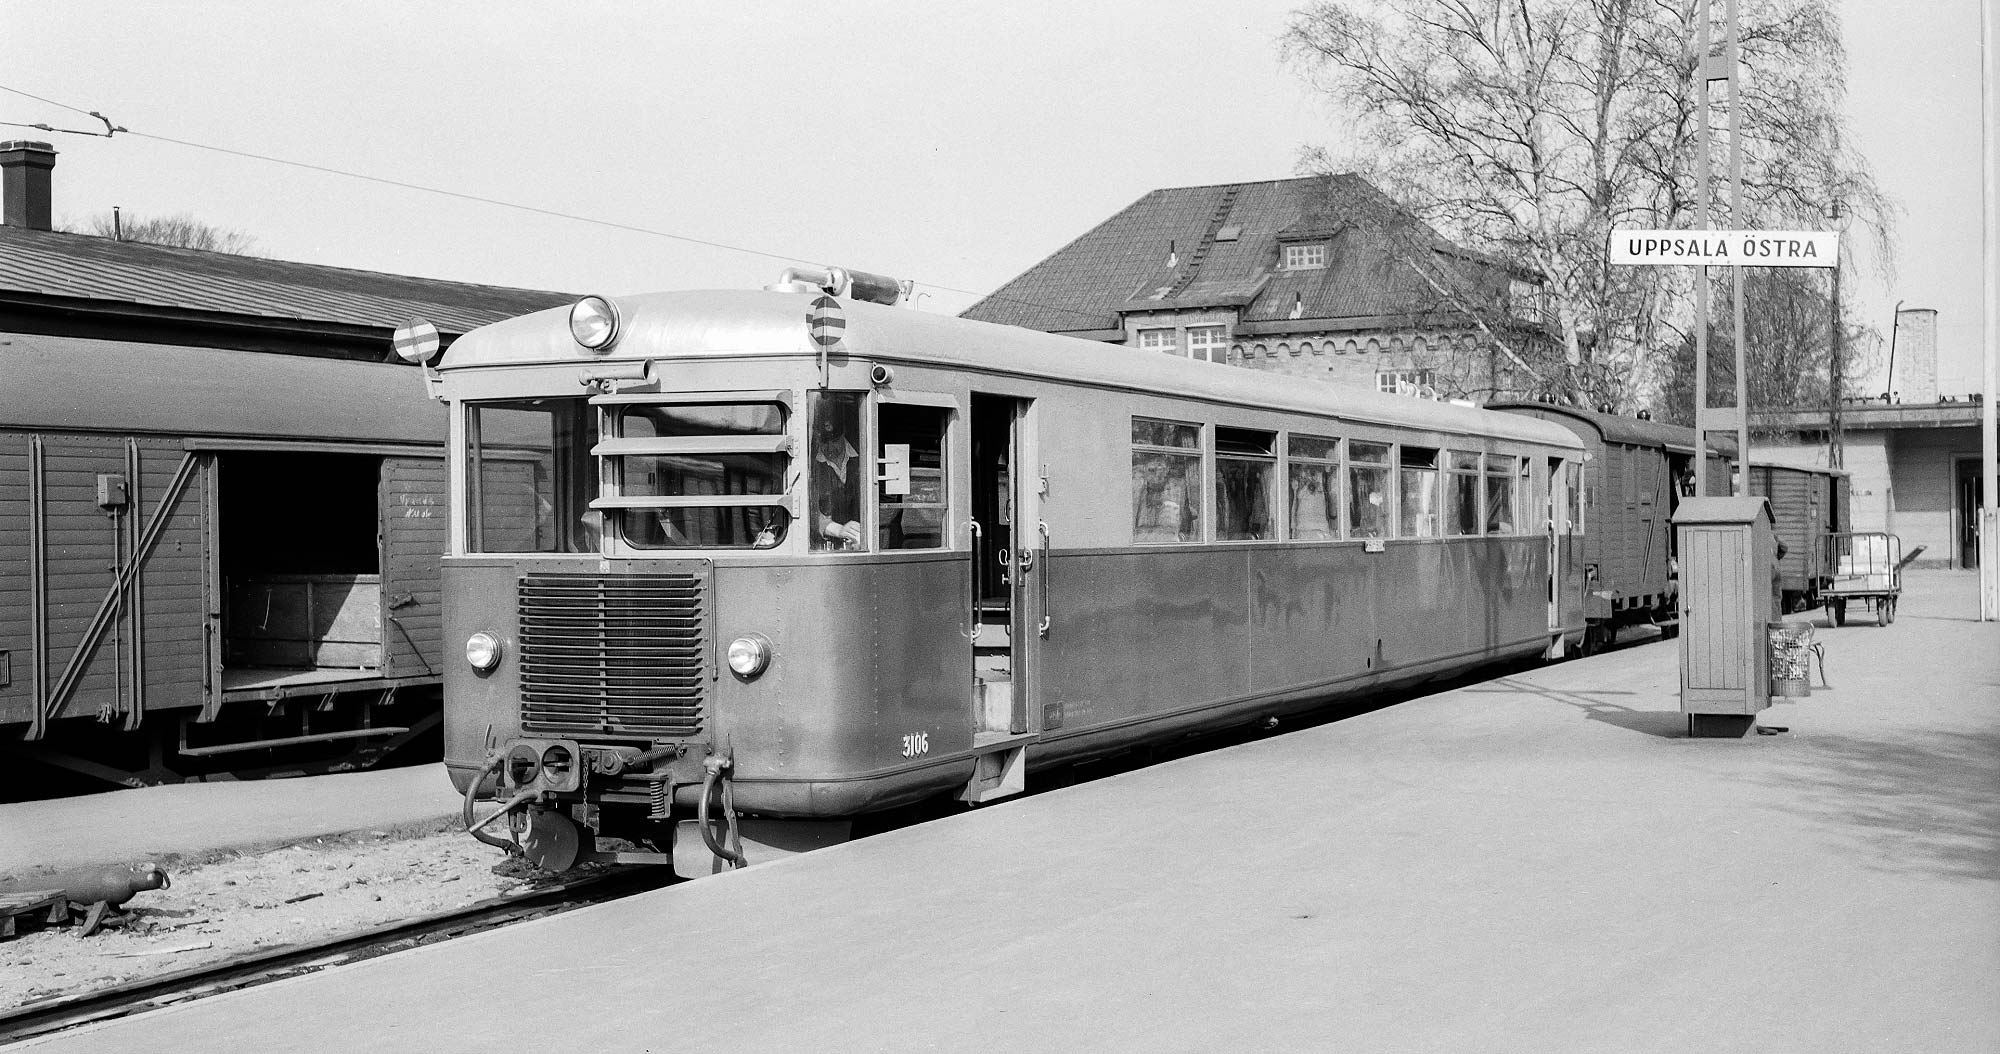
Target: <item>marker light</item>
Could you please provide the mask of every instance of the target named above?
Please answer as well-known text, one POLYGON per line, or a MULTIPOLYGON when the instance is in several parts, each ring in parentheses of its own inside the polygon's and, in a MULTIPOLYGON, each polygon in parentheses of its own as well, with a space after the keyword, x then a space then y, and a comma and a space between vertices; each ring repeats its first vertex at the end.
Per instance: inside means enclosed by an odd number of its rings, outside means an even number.
POLYGON ((559 789, 569 784, 572 778, 575 759, 573 754, 567 746, 560 744, 554 744, 545 749, 540 758, 541 769, 550 783, 557 785, 559 789))
POLYGON ((508 778, 512 786, 524 786, 533 782, 541 772, 542 759, 531 745, 524 744, 514 746, 508 755, 507 764, 508 778))
POLYGON ((502 647, 498 639, 492 634, 482 631, 473 634, 466 640, 465 651, 466 659, 473 668, 482 672, 490 671, 500 662, 502 647))
POLYGON ((727 650, 727 662, 734 673, 746 679, 756 677, 766 669, 770 661, 772 650, 768 639, 759 634, 751 634, 732 641, 727 650))
POLYGON ((569 319, 570 329, 577 343, 587 349, 595 351, 607 351, 619 335, 619 317, 615 307, 608 299, 600 296, 587 296, 572 306, 569 319))

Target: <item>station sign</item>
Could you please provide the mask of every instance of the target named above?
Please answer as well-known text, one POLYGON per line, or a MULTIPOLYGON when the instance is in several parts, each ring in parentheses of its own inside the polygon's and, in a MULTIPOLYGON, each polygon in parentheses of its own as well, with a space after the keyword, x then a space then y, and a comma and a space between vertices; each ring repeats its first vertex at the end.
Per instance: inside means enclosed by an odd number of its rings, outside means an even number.
POLYGON ((1838 231, 1713 230, 1615 230, 1611 233, 1609 262, 1617 265, 1759 266, 1832 268, 1838 265, 1838 231))

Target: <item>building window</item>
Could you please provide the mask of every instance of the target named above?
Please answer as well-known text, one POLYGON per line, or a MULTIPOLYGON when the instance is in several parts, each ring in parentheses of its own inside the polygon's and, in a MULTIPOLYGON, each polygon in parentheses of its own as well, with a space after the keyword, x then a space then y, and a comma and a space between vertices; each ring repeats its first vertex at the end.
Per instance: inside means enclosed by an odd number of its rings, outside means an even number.
POLYGON ((1177 338, 1177 331, 1172 328, 1150 328, 1137 331, 1138 345, 1141 349, 1174 354, 1180 354, 1177 338))
POLYGON ((1378 390, 1385 393, 1421 396, 1434 387, 1434 371, 1430 369, 1379 370, 1376 375, 1378 390))
POLYGON ((1326 267, 1327 255, 1327 246, 1323 244, 1306 244, 1304 245, 1287 245, 1284 249, 1284 268, 1288 270, 1297 269, 1317 269, 1326 267))
POLYGON ((1515 319, 1528 322, 1540 321, 1541 313, 1541 287, 1534 283, 1513 278, 1509 283, 1509 313, 1515 319))
POLYGON ((1224 361, 1227 344, 1226 328, 1222 326, 1199 326, 1188 328, 1188 349, 1190 357, 1207 361, 1217 362, 1224 361))

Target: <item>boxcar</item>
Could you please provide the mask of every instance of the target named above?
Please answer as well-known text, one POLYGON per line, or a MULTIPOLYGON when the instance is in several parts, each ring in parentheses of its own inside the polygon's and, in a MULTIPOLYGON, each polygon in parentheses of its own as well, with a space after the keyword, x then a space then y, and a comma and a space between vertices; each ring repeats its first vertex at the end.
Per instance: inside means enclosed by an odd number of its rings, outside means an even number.
POLYGON ((451 412, 453 533, 446 563, 446 764, 468 800, 490 783, 532 860, 562 868, 607 834, 741 862, 732 840, 787 820, 831 823, 951 791, 974 804, 1015 792, 1041 767, 1322 705, 1344 695, 1557 649, 1584 630, 1573 483, 1583 448, 1571 431, 1529 417, 1339 388, 863 301, 833 276, 789 277, 773 289, 594 298, 468 332, 436 371, 451 412))
POLYGON ((1778 562, 1785 612, 1799 612, 1822 605, 1822 592, 1833 572, 1833 559, 1827 548, 1831 534, 1851 531, 1849 475, 1842 470, 1753 463, 1748 468, 1748 493, 1768 498, 1783 552, 1778 562))
POLYGON ((293 760, 272 752, 291 747, 320 767, 358 763, 436 726, 440 605, 437 561, 446 535, 442 411, 422 395, 416 372, 406 366, 12 333, 0 340, 0 649, 0 744, 14 754, 122 783, 156 782, 215 767, 248 769, 293 760))
MULTIPOLYGON (((1568 427, 1584 444, 1583 498, 1585 586, 1584 607, 1589 626, 1583 645, 1586 653, 1611 642, 1623 626, 1656 623, 1672 633, 1677 619, 1678 580, 1672 515, 1681 498, 1693 493, 1694 431, 1688 428, 1568 406, 1540 403, 1501 403, 1488 408, 1542 418, 1568 427)), ((1723 449, 1710 448, 1706 489, 1715 494, 1729 494, 1731 442, 1723 449)))

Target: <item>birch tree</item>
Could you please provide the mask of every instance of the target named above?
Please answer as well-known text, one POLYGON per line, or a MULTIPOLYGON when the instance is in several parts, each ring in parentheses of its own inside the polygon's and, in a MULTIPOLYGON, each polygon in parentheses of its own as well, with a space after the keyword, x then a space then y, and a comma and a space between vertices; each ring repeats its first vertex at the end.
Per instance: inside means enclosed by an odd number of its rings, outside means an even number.
MULTIPOLYGON (((1658 388, 1660 350, 1677 346, 1692 330, 1690 268, 1612 267, 1607 260, 1611 229, 1697 227, 1697 0, 1318 0, 1294 14, 1283 42, 1288 56, 1350 121, 1354 135, 1347 149, 1308 152, 1303 168, 1357 170, 1444 237, 1517 265, 1540 279, 1555 340, 1525 347, 1547 393, 1590 405, 1624 406, 1658 388)), ((1712 112, 1716 128, 1727 128, 1728 106, 1741 106, 1744 162, 1743 226, 1820 228, 1838 213, 1887 247, 1891 212, 1864 160, 1841 149, 1844 56, 1832 0, 1743 0, 1739 17, 1744 67, 1740 100, 1721 97, 1712 112)), ((1715 200, 1727 209, 1726 166, 1719 151, 1714 166, 1715 200)), ((1729 212, 1717 210, 1716 226, 1729 226, 1729 212)))

